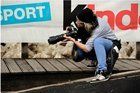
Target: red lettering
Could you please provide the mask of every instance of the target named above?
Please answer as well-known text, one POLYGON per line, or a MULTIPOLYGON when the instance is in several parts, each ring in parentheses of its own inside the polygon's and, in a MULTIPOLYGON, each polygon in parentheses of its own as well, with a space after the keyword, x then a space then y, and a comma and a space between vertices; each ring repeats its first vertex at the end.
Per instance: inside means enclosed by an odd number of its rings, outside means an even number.
POLYGON ((97 16, 103 18, 101 17, 107 16, 108 18, 108 22, 112 29, 114 29, 115 18, 115 14, 111 11, 107 10, 109 11, 96 11, 97 16))
POLYGON ((95 8, 94 4, 88 4, 87 7, 92 10, 96 9, 95 8))
POLYGON ((113 11, 109 10, 101 11, 95 11, 95 5, 93 4, 88 4, 87 7, 93 10, 94 14, 95 12, 97 16, 103 18, 101 17, 107 16, 107 18, 108 22, 112 29, 114 29, 115 24, 119 29, 124 30, 133 29, 131 30, 136 29, 138 28, 138 25, 140 25, 140 16, 138 14, 138 4, 131 4, 131 10, 122 10, 117 14, 115 15, 113 11), (129 25, 124 25, 123 22, 123 17, 126 15, 130 17, 130 23, 127 24, 129 25))
POLYGON ((139 26, 140 24, 140 15, 139 17, 139 26))
POLYGON ((131 10, 124 10, 118 13, 116 17, 116 24, 118 27, 119 28, 123 30, 132 29, 137 29, 138 25, 138 4, 132 4, 131 6, 131 10), (124 25, 122 22, 122 17, 123 19, 124 15, 128 15, 130 18, 130 23, 128 25, 124 25))

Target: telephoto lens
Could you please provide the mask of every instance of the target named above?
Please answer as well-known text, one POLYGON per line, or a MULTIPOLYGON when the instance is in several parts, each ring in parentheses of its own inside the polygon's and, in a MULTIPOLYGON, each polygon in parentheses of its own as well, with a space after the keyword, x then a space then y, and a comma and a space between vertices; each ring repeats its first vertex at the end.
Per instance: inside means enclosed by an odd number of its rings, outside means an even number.
MULTIPOLYGON (((56 44, 56 43, 65 39, 63 36, 65 35, 63 34, 59 35, 49 37, 48 42, 50 44, 56 44)), ((66 36, 70 36, 74 38, 76 38, 77 34, 77 30, 76 29, 72 27, 71 30, 72 31, 70 31, 66 33, 65 32, 66 36)))
POLYGON ((56 44, 56 43, 65 39, 63 36, 65 35, 63 34, 59 35, 49 37, 48 42, 50 44, 56 44))

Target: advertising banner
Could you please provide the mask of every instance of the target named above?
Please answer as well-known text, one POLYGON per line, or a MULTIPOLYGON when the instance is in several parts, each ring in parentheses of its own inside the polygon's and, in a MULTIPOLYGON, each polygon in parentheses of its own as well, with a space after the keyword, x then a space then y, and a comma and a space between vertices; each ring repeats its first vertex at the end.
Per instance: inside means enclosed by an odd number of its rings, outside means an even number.
POLYGON ((31 0, 27 2, 28 1, 18 0, 2 0, 1 9, 1 23, 2 29, 1 33, 2 37, 2 42, 47 42, 47 39, 51 36, 63 33, 66 27, 76 20, 75 17, 80 10, 83 9, 87 7, 93 10, 93 11, 97 16, 105 19, 109 24, 117 36, 123 41, 140 41, 140 36, 139 38, 140 32, 140 1, 138 0, 86 0, 31 0))
POLYGON ((61 0, 29 0, 28 2, 24 0, 2 0, 1 5, 1 20, 2 32, 1 30, 2 38, 2 42, 46 42, 49 36, 50 36, 62 33, 63 31, 63 1, 61 0))

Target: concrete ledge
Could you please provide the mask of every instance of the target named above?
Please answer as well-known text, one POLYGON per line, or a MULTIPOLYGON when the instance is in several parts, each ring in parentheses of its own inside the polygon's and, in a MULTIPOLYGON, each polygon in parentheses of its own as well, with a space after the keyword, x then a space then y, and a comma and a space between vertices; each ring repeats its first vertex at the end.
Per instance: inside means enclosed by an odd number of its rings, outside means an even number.
POLYGON ((88 78, 81 79, 67 82, 63 83, 48 85, 32 88, 24 90, 16 91, 12 91, 15 92, 21 93, 27 92, 27 93, 29 92, 40 93, 38 92, 45 93, 75 93, 104 93, 102 92, 107 93, 138 93, 138 91, 140 91, 139 87, 140 85, 140 70, 136 70, 138 71, 132 71, 119 73, 117 74, 113 74, 110 80, 109 81, 101 82, 91 83, 87 82, 92 79, 92 77, 88 78))

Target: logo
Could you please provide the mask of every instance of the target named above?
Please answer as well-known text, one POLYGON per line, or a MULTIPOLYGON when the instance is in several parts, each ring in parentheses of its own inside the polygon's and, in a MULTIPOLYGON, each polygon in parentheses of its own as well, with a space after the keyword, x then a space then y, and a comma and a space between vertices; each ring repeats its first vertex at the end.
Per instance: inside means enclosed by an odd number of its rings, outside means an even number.
POLYGON ((114 31, 115 27, 115 26, 119 28, 121 30, 126 30, 130 29, 133 30, 138 28, 140 24, 140 16, 138 15, 138 11, 140 11, 138 7, 139 7, 138 4, 139 3, 131 3, 130 8, 126 10, 127 9, 122 10, 118 10, 120 11, 116 14, 110 9, 101 11, 97 11, 96 8, 96 4, 87 4, 77 5, 77 6, 71 13, 71 1, 69 1, 65 0, 64 3, 64 21, 63 25, 65 26, 63 28, 65 31, 66 27, 67 26, 71 24, 71 22, 75 21, 74 22, 76 21, 75 17, 78 13, 79 12, 86 7, 87 7, 93 10, 94 13, 99 17, 104 18, 102 17, 107 17, 107 20, 109 24, 114 31), (124 19, 125 16, 129 17, 129 20, 131 20, 127 23, 129 24, 124 24, 123 22, 124 20, 128 20, 127 18, 124 19))
POLYGON ((45 2, 41 3, 37 3, 29 4, 11 5, 1 6, 1 16, 0 21, 1 19, 1 25, 16 24, 25 23, 34 22, 47 21, 51 20, 50 4, 49 2, 45 2))

